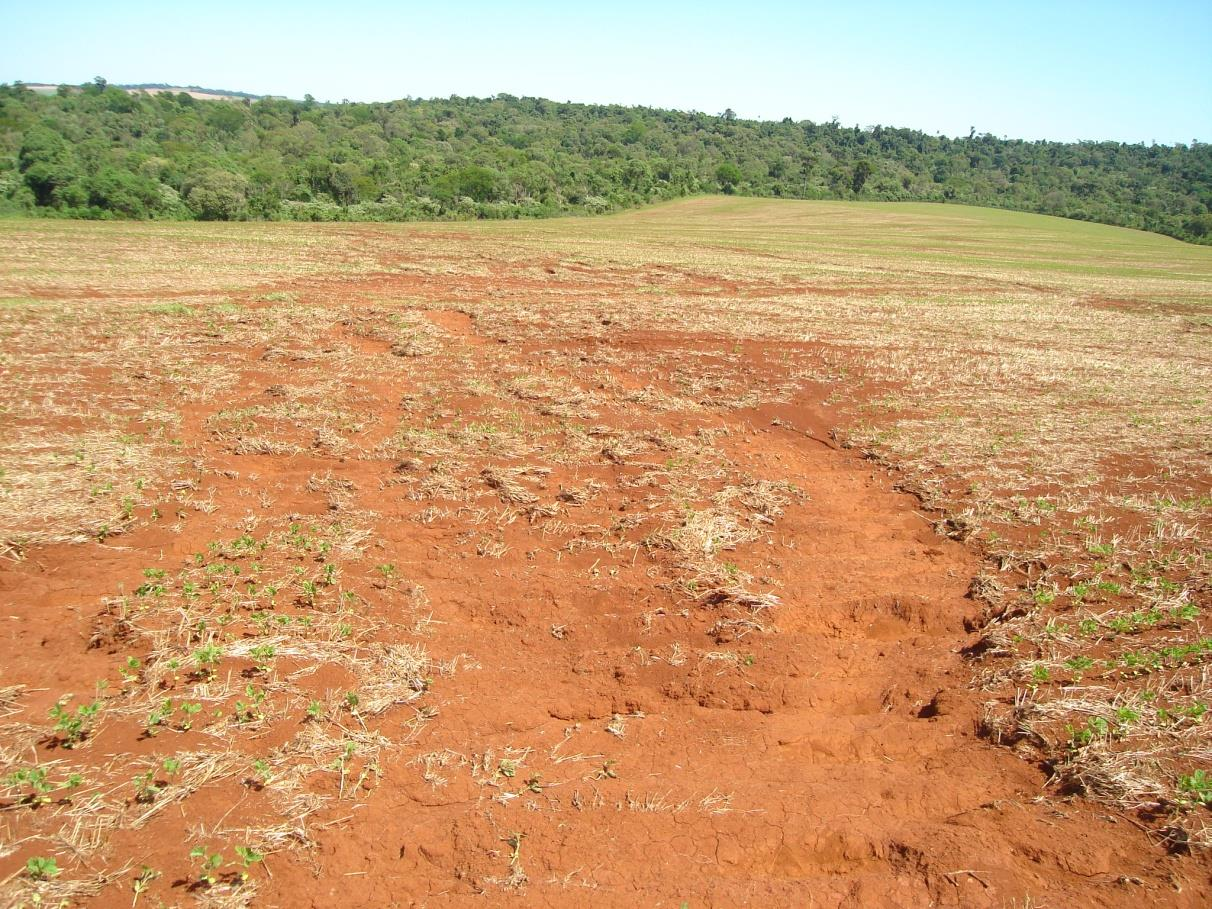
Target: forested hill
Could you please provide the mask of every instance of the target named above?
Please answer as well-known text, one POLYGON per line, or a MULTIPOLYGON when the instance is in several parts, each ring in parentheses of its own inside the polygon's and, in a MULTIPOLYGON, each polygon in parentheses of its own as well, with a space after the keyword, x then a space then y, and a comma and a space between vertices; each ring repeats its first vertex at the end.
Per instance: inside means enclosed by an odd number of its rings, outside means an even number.
POLYGON ((1212 147, 1003 140, 987 134, 952 140, 909 129, 845 127, 837 123, 767 122, 654 109, 576 104, 508 96, 330 104, 290 100, 199 101, 182 93, 132 94, 99 81, 40 95, 16 85, 0 87, 0 211, 95 218, 371 220, 533 217, 569 212, 601 212, 694 193, 717 192, 796 198, 951 201, 1024 210, 1142 228, 1202 242, 1212 242, 1212 147))

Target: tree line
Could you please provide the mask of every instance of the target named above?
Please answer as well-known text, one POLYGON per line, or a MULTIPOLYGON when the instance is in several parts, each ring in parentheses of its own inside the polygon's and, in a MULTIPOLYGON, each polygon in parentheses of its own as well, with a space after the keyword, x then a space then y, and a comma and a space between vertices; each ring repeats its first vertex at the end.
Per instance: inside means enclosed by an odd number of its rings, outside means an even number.
POLYGON ((134 94, 98 80, 43 95, 18 84, 0 86, 0 213, 86 218, 183 219, 397 220, 543 217, 566 213, 600 213, 693 194, 715 192, 785 198, 955 202, 1022 210, 1146 229, 1193 241, 1212 243, 1212 146, 1203 143, 1169 146, 1096 141, 1069 143, 1002 139, 983 133, 955 139, 889 126, 847 127, 837 122, 744 120, 730 110, 718 115, 637 107, 564 103, 526 97, 407 99, 383 103, 323 103, 272 98, 201 102, 184 93, 134 94))

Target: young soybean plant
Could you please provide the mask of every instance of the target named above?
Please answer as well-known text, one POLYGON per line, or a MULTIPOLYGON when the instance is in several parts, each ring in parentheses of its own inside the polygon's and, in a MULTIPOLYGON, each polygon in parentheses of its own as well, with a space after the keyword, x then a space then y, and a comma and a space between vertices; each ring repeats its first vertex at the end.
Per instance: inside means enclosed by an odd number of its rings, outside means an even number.
POLYGON ((162 873, 144 864, 139 874, 134 879, 132 883, 132 887, 134 894, 132 902, 132 909, 137 903, 139 898, 162 873))
POLYGON ((95 700, 90 704, 78 706, 73 713, 67 707, 69 696, 60 700, 49 712, 50 718, 56 721, 55 731, 65 748, 72 748, 79 744, 90 732, 93 719, 100 711, 101 701, 95 700))
POLYGON ((199 882, 213 887, 218 882, 218 872, 223 864, 223 857, 221 852, 212 853, 205 847, 200 845, 194 847, 189 854, 191 859, 199 865, 199 882))
POLYGON ((51 780, 46 770, 40 767, 30 767, 17 770, 10 774, 4 784, 11 789, 27 787, 29 791, 22 798, 22 802, 34 806, 49 804, 52 800, 51 793, 61 790, 73 790, 84 783, 82 775, 78 773, 72 773, 64 781, 56 783, 51 780))
POLYGON ((258 759, 253 762, 251 766, 253 773, 252 780, 257 786, 262 788, 268 785, 272 779, 272 771, 268 762, 262 759, 258 759))
POLYGON ((276 654, 275 646, 268 644, 254 646, 249 653, 256 665, 256 671, 263 673, 267 673, 272 667, 272 662, 276 654))
POLYGON ((241 881, 247 881, 249 876, 249 870, 253 864, 259 863, 263 861, 264 856, 253 848, 248 846, 234 846, 237 855, 241 858, 242 867, 239 873, 241 881))
POLYGON ((193 655, 195 663, 198 667, 198 671, 208 678, 212 678, 215 673, 215 667, 222 661, 222 651, 217 645, 209 644, 197 649, 193 655))
MULTIPOLYGON (((220 878, 220 872, 225 862, 221 851, 211 852, 207 847, 200 845, 190 850, 190 856, 199 866, 199 882, 209 887, 215 886, 220 878)), ((248 880, 250 867, 263 861, 264 855, 251 846, 235 846, 234 850, 240 860, 240 867, 237 873, 241 883, 248 880)))
POLYGON ((26 863, 25 870, 27 875, 34 880, 46 881, 58 876, 62 871, 54 858, 38 857, 32 857, 26 863))

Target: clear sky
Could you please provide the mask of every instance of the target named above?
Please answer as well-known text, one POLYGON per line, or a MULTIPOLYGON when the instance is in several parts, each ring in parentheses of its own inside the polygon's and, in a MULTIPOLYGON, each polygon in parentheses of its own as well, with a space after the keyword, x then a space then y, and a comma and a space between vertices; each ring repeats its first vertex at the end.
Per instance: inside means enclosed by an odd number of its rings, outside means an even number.
POLYGON ((741 117, 895 125, 954 135, 977 131, 1022 138, 1103 139, 1168 143, 1212 140, 1212 0, 1059 0, 896 2, 659 2, 465 2, 276 2, 205 0, 197 3, 0 0, 0 81, 84 82, 99 74, 114 82, 167 82, 327 100, 364 100, 506 93, 565 100, 646 105, 717 113, 731 106, 741 117))

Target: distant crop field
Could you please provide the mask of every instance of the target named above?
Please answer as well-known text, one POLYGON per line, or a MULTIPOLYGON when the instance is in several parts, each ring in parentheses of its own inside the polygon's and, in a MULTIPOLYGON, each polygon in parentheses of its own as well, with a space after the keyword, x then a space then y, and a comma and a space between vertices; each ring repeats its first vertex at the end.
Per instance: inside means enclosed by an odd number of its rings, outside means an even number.
POLYGON ((1129 229, 955 205, 801 202, 706 197, 601 218, 401 225, 0 221, 0 889, 6 905, 384 905, 394 903, 537 905, 859 905, 1065 906, 1207 905, 1212 864, 1212 623, 1212 250, 1129 229))

